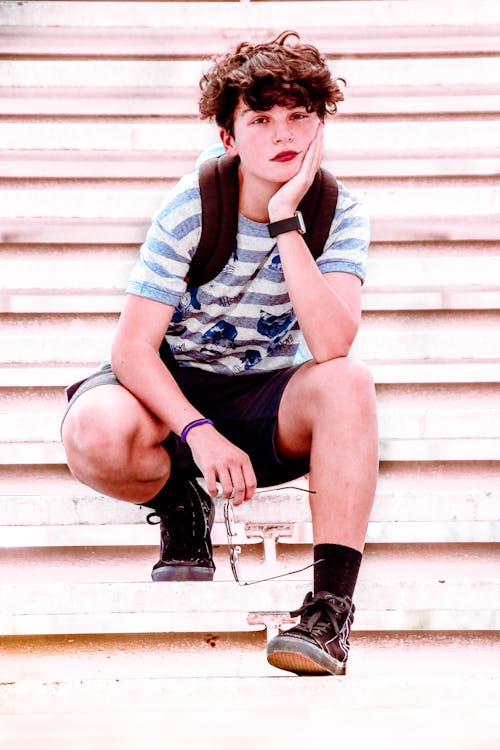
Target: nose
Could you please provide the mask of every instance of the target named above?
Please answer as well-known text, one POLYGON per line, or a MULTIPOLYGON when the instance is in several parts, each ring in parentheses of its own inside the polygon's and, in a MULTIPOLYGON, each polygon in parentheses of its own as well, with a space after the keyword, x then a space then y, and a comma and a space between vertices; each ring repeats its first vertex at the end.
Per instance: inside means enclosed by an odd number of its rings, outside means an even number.
POLYGON ((285 142, 291 142, 293 138, 292 134, 289 127, 287 123, 277 124, 275 128, 273 141, 276 143, 285 142))

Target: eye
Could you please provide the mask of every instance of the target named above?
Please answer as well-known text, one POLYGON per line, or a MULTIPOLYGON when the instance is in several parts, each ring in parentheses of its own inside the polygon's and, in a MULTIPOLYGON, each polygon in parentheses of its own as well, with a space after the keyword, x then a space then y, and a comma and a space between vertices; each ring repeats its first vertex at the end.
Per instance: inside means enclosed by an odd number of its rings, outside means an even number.
POLYGON ((301 112, 297 112, 292 114, 292 119, 301 120, 301 119, 305 119, 309 116, 305 113, 301 112))
POLYGON ((259 124, 267 122, 267 118, 263 116, 258 116, 252 120, 252 124, 259 124))

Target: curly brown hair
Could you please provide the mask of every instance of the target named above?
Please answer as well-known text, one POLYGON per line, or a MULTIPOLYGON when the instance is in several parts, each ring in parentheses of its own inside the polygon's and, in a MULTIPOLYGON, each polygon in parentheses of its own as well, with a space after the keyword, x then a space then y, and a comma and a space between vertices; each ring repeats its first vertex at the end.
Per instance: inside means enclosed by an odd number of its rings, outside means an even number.
POLYGON ((285 31, 272 41, 253 45, 243 41, 235 51, 215 59, 213 66, 203 76, 200 82, 201 93, 199 108, 202 119, 215 119, 216 123, 234 136, 233 125, 234 112, 240 98, 253 110, 266 111, 277 105, 289 107, 304 106, 308 112, 316 112, 320 119, 324 120, 327 114, 335 114, 338 102, 344 99, 340 84, 346 81, 332 77, 325 59, 313 45, 301 43, 299 34, 294 31, 285 31), (291 37, 297 40, 291 44, 287 42, 291 37))

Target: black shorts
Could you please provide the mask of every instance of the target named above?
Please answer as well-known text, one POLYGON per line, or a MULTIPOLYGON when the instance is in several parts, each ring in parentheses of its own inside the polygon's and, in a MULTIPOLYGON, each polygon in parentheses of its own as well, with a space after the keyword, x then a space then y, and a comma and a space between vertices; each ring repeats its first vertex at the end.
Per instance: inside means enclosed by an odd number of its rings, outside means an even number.
MULTIPOLYGON (((279 457, 276 445, 277 416, 280 402, 284 389, 297 368, 293 367, 273 372, 233 376, 221 375, 190 367, 183 367, 176 370, 175 377, 186 398, 206 417, 212 419, 217 430, 249 455, 256 475, 259 486, 268 486, 289 481, 305 474, 309 469, 309 459, 289 461, 279 457)), ((109 365, 105 365, 102 369, 67 389, 69 402, 68 409, 81 394, 93 387, 109 384, 120 384, 109 365)), ((189 446, 181 442, 180 438, 172 433, 164 443, 175 466, 199 477, 201 473, 194 463, 189 446)))

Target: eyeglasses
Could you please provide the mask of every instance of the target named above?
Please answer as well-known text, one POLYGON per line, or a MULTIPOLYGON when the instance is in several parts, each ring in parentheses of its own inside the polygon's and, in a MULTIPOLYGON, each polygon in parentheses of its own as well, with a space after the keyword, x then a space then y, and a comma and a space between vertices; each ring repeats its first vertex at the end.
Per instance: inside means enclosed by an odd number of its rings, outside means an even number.
POLYGON ((241 580, 239 566, 239 556, 241 552, 241 547, 234 544, 233 540, 236 535, 234 528, 235 523, 233 506, 231 500, 226 500, 224 507, 224 519, 228 543, 229 557, 230 564, 234 579, 237 583, 241 583, 241 580))
MULTIPOLYGON (((224 507, 224 519, 227 537, 229 554, 229 559, 232 573, 236 583, 241 586, 246 586, 264 582, 276 579, 304 571, 323 561, 318 560, 302 568, 262 579, 250 581, 243 581, 240 572, 239 558, 241 551, 241 547, 233 542, 237 535, 234 529, 235 525, 234 509, 231 500, 226 500, 224 507)), ((285 487, 256 491, 255 494, 259 494, 273 492, 283 490, 298 490, 312 494, 316 492, 299 487, 293 487, 287 486, 285 487)))

